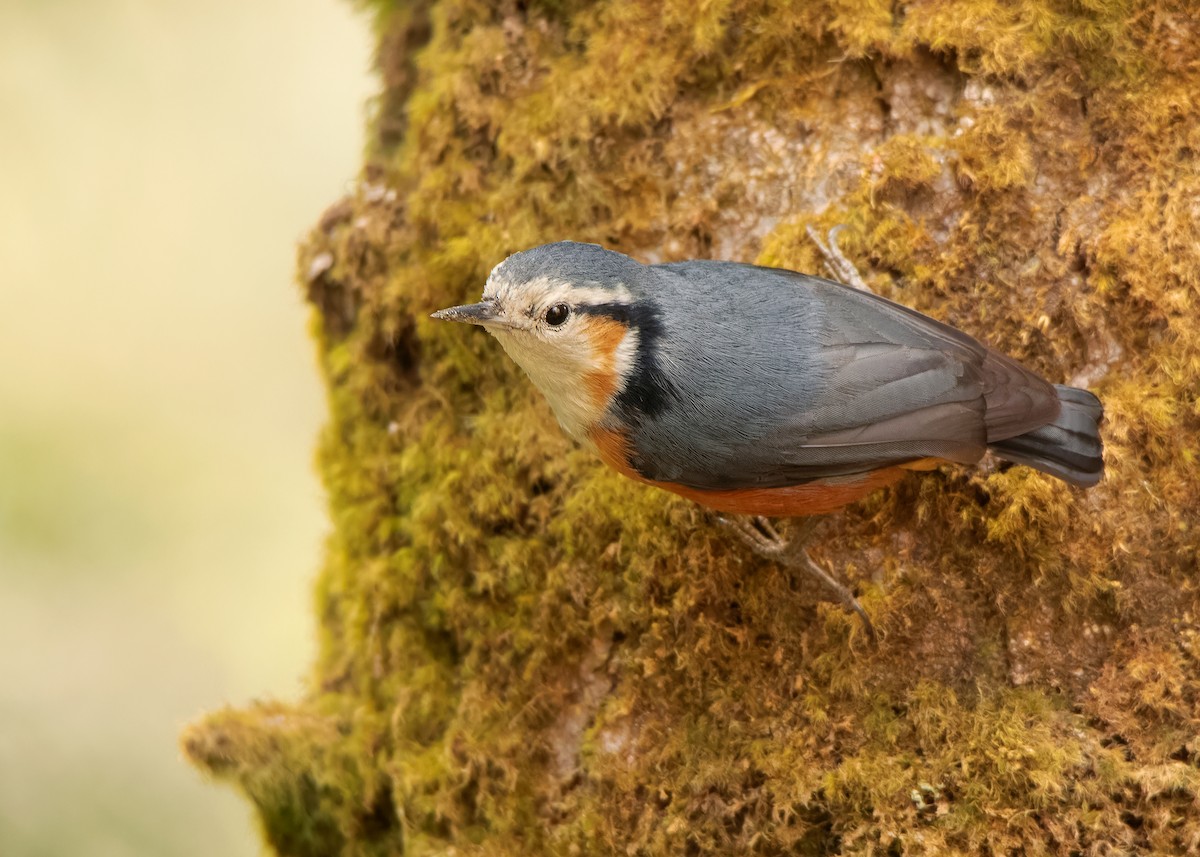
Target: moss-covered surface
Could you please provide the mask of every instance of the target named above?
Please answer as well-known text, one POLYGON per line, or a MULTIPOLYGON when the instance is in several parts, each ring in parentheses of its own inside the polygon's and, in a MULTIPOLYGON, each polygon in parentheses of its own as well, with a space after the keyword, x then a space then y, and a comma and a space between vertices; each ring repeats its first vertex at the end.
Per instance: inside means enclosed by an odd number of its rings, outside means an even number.
POLYGON ((242 789, 258 808, 267 839, 280 854, 1069 854, 1184 853, 1200 847, 1200 462, 1200 19, 1186 2, 1067 0, 904 2, 447 0, 435 3, 374 3, 384 87, 372 119, 377 134, 359 191, 330 209, 301 251, 301 273, 313 305, 332 414, 319 449, 334 527, 316 592, 322 644, 306 699, 213 713, 183 737, 192 761, 242 789), (1107 480, 1086 494, 1022 468, 944 469, 878 494, 826 523, 813 553, 854 582, 884 639, 873 651, 853 619, 744 550, 687 501, 621 479, 563 437, 540 396, 485 334, 427 320, 430 310, 477 297, 489 268, 513 251, 563 237, 599 242, 646 260, 715 256, 817 270, 805 225, 849 224, 842 243, 876 290, 983 337, 1054 379, 1091 385, 1106 401, 1107 480))

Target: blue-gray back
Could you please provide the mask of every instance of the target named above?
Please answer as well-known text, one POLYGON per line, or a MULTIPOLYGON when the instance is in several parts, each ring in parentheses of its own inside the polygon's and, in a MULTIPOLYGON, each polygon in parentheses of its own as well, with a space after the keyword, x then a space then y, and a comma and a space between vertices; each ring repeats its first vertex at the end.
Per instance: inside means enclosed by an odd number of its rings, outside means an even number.
POLYGON ((929 457, 969 463, 980 459, 989 442, 1040 426, 1056 416, 1058 403, 1050 384, 959 331, 885 299, 826 280, 791 272, 726 262, 694 261, 643 267, 631 287, 652 316, 642 324, 652 334, 638 386, 657 385, 658 407, 635 407, 640 390, 629 391, 615 406, 630 432, 635 468, 648 478, 706 489, 779 486, 857 473, 929 457))

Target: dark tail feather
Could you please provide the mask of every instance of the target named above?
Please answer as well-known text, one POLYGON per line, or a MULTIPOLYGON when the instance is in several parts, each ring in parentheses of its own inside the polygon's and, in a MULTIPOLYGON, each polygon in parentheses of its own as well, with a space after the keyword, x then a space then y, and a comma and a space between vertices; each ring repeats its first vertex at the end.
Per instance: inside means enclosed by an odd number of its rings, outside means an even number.
POLYGON ((1021 435, 991 444, 990 448, 1001 458, 1031 467, 1080 487, 1091 487, 1099 482, 1103 474, 1102 442, 1099 433, 1099 424, 1103 415, 1102 405, 1094 395, 1084 390, 1063 385, 1055 385, 1061 405, 1061 412, 1055 421, 1021 435))

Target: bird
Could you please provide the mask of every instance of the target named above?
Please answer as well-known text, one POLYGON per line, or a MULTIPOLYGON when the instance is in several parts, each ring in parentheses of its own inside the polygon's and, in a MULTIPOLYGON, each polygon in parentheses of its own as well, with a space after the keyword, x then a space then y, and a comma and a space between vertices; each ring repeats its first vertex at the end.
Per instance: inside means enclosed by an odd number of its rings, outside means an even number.
POLYGON ((693 260, 649 265, 597 244, 558 241, 513 254, 492 269, 479 302, 440 310, 431 317, 477 325, 492 335, 544 395, 566 434, 594 450, 606 464, 627 477, 683 496, 715 512, 757 552, 815 576, 861 617, 873 642, 876 636, 869 617, 847 587, 811 560, 803 546, 819 518, 914 473, 948 463, 975 465, 988 453, 1086 489, 1103 478, 1102 406, 1095 394, 1054 383, 964 332, 870 291, 837 246, 835 229, 828 248, 813 234, 830 268, 853 285, 794 271, 729 261, 693 260), (801 518, 801 538, 785 541, 771 522, 772 518, 801 518))

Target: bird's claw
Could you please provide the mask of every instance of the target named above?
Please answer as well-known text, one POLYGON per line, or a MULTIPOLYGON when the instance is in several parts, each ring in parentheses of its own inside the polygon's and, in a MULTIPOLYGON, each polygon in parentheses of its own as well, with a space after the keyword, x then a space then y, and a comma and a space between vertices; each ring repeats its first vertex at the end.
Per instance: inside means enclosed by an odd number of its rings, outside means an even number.
POLYGON ((824 265, 831 278, 842 283, 863 291, 872 291, 863 279, 856 266, 841 251, 837 241, 838 234, 845 229, 845 224, 836 225, 827 233, 828 245, 824 242, 815 228, 811 224, 806 227, 807 234, 817 247, 824 259, 824 265))
POLYGON ((804 549, 804 545, 814 529, 819 519, 806 517, 801 524, 801 532, 790 541, 783 538, 769 519, 759 516, 748 516, 736 518, 717 517, 717 521, 731 530, 758 555, 788 567, 799 570, 815 578, 828 589, 837 595, 837 600, 858 615, 872 645, 877 644, 877 637, 874 627, 867 614, 849 588, 815 563, 804 549))

